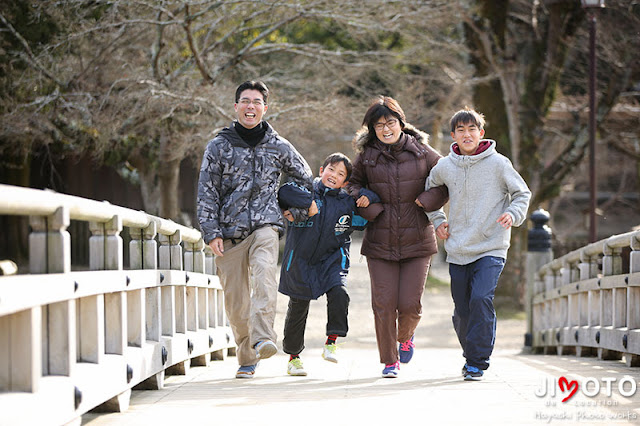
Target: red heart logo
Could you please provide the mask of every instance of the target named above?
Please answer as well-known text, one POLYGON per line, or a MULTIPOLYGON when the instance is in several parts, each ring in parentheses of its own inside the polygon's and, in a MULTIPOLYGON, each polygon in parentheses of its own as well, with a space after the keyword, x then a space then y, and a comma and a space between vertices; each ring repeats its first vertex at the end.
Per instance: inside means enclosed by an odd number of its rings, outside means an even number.
POLYGON ((562 392, 565 392, 565 386, 567 391, 570 391, 570 394, 561 401, 565 402, 571 398, 577 392, 578 388, 578 383, 575 379, 569 382, 564 376, 559 378, 558 384, 562 392))

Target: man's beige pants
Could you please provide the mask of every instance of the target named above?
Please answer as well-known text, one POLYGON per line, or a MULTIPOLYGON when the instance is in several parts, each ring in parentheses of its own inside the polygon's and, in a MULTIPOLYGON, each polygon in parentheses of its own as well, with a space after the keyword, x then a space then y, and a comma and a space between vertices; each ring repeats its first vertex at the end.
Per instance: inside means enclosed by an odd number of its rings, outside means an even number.
POLYGON ((241 366, 257 364, 258 359, 253 346, 260 341, 269 340, 276 343, 277 337, 274 328, 277 292, 277 283, 276 278, 278 254, 278 232, 269 225, 255 231, 248 237, 235 245, 229 240, 224 240, 224 255, 216 258, 217 271, 224 292, 225 308, 237 346, 236 356, 241 366))

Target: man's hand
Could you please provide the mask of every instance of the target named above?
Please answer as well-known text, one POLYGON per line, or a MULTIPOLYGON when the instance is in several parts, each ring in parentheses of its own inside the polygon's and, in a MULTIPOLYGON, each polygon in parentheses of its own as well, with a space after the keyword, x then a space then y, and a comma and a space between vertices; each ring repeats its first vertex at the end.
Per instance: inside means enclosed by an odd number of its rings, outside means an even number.
POLYGON ((513 222, 512 216, 508 213, 503 213, 497 220, 496 222, 500 224, 503 228, 508 229, 512 226, 513 222))
POLYGON ((308 216, 311 217, 317 214, 318 214, 318 208, 316 203, 314 199, 308 211, 308 216))
POLYGON ((449 226, 447 222, 443 222, 436 230, 436 235, 441 239, 445 240, 449 238, 450 234, 448 230, 449 226))
POLYGON ((218 237, 219 238, 214 238, 211 242, 210 240, 209 246, 212 250, 215 255, 218 256, 223 256, 224 249, 223 242, 222 238, 218 237))
POLYGON ((369 206, 370 205, 370 201, 367 196, 362 195, 362 196, 359 197, 356 202, 357 207, 365 208, 369 206))

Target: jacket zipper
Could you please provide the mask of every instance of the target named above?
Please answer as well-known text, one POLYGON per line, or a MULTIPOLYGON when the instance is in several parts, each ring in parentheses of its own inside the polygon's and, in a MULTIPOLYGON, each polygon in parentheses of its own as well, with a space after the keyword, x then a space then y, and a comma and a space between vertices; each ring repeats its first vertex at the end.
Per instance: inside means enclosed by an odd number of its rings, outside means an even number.
POLYGON ((253 217, 252 213, 251 204, 253 197, 254 190, 255 184, 255 165, 256 147, 252 147, 252 185, 251 185, 247 208, 249 215, 249 236, 254 232, 253 225, 253 217))
MULTIPOLYGON (((325 194, 324 194, 319 197, 322 201, 321 208, 327 207, 326 206, 325 198, 326 198, 325 194)), ((311 255, 310 260, 315 258, 315 255, 317 251, 319 244, 316 244, 314 250, 311 255)), ((320 221, 317 222, 314 222, 314 226, 320 226, 315 229, 319 229, 321 233, 323 223, 320 223, 320 221)), ((318 213, 314 216, 317 216, 319 220, 320 218, 320 211, 318 211, 318 213)), ((315 196, 315 187, 313 191, 313 192, 315 196)), ((311 199, 315 199, 314 197, 311 199)), ((327 212, 325 209, 325 213, 327 212)))

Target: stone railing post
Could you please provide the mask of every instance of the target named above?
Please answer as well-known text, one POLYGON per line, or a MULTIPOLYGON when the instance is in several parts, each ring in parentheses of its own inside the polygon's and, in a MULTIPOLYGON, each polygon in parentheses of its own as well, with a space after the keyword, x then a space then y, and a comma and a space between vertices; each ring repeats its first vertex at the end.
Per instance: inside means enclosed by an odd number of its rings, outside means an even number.
MULTIPOLYGON (((70 376, 75 365, 76 347, 76 330, 75 326, 76 304, 75 299, 52 304, 42 309, 38 308, 30 309, 16 316, 12 324, 14 336, 21 336, 17 344, 11 346, 16 352, 12 354, 12 372, 16 372, 18 379, 13 378, 12 391, 37 391, 41 374, 70 376)), ((71 272, 71 239, 67 229, 70 224, 70 215, 67 207, 59 207, 55 213, 47 217, 31 216, 30 221, 32 231, 29 237, 29 265, 31 274, 66 273, 71 272)))
POLYGON ((180 231, 178 230, 172 235, 159 234, 158 239, 160 244, 159 249, 159 264, 161 269, 184 270, 183 265, 183 252, 181 244, 182 238, 180 231))
POLYGON ((204 254, 205 246, 202 238, 195 243, 185 243, 184 264, 184 269, 187 271, 197 272, 201 273, 205 273, 205 252, 204 254))
POLYGON ((54 214, 48 217, 34 216, 30 216, 30 223, 32 230, 29 236, 29 266, 31 274, 60 273, 66 273, 71 271, 71 244, 70 235, 67 229, 70 224, 70 217, 68 208, 60 206, 54 214))
POLYGON ((129 245, 130 249, 130 269, 158 269, 158 245, 156 240, 157 230, 157 226, 155 222, 150 222, 148 226, 142 229, 130 228, 130 232, 131 240, 129 245))
MULTIPOLYGON (((129 244, 130 250, 130 269, 136 269, 152 270, 158 268, 158 250, 156 238, 157 232, 157 225, 152 220, 147 227, 141 229, 137 228, 129 228, 131 239, 129 244)), ((146 297, 146 291, 143 289, 127 292, 127 340, 129 346, 141 348, 146 338, 146 307, 145 303, 146 297)))
POLYGON ((123 270, 123 241, 120 234, 123 228, 122 219, 117 215, 107 222, 88 222, 92 235, 89 240, 90 260, 90 270, 123 270))
POLYGON ((535 279, 535 275, 541 266, 552 261, 553 257, 551 246, 551 238, 552 232, 547 223, 550 217, 548 212, 542 209, 538 209, 529 216, 534 226, 528 232, 527 275, 527 280, 525 309, 527 318, 527 330, 525 336, 524 348, 531 348, 533 341, 533 315, 532 302, 534 294, 535 279))
POLYGON ((629 272, 631 273, 640 272, 640 236, 636 236, 631 238, 630 245, 631 252, 629 258, 630 268, 629 272))

